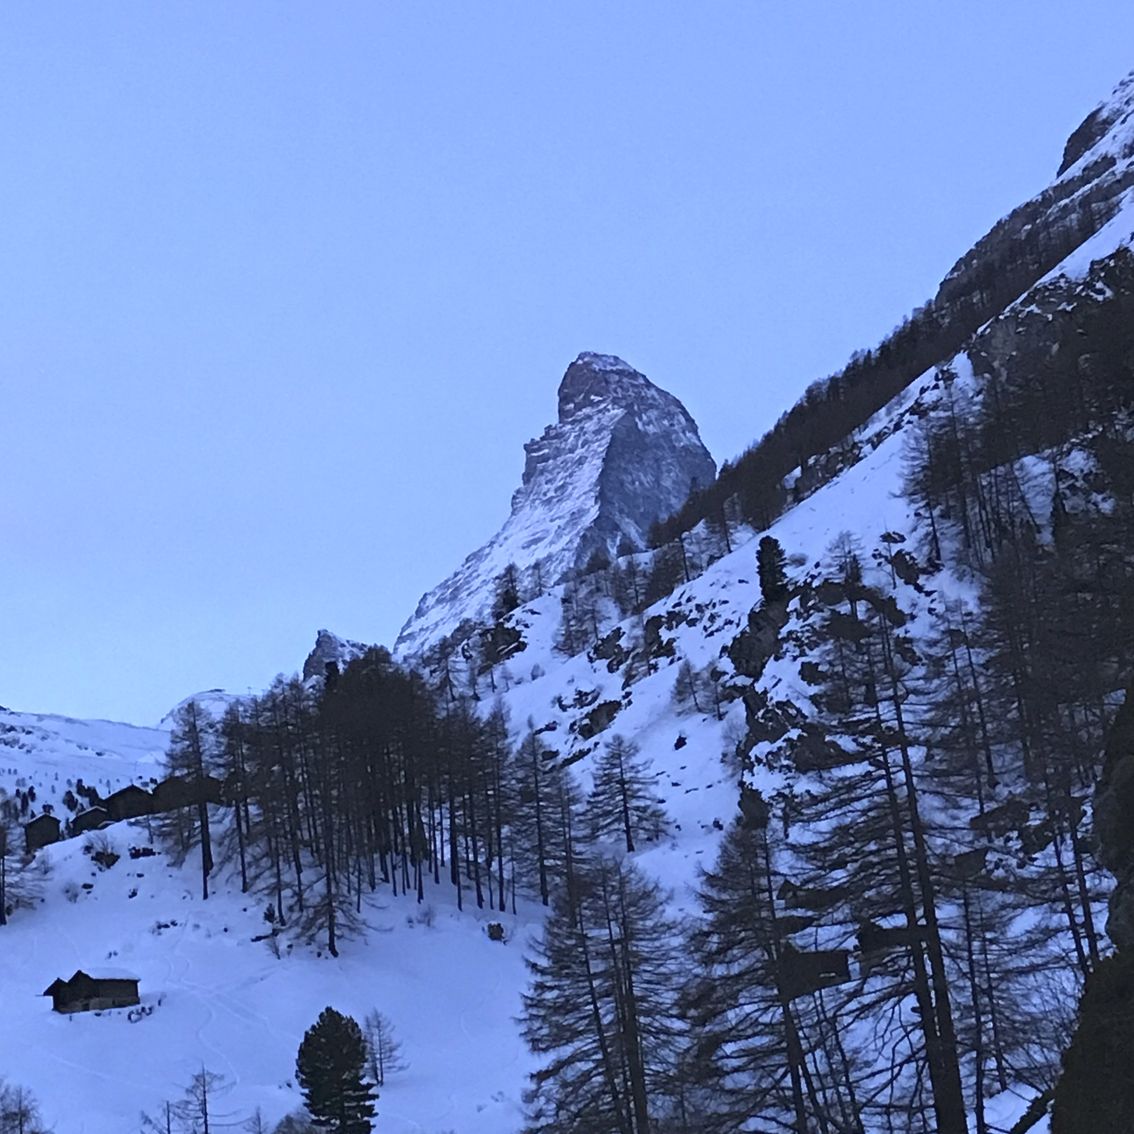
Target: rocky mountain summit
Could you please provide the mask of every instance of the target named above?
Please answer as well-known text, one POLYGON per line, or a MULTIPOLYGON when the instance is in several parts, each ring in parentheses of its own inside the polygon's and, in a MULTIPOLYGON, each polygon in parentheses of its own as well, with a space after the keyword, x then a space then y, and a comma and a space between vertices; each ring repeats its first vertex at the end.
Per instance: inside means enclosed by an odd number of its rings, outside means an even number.
POLYGON ((341 671, 352 661, 366 653, 368 647, 362 643, 344 639, 325 629, 320 629, 317 635, 316 644, 304 662, 302 674, 305 681, 315 677, 323 678, 326 674, 328 665, 333 663, 341 671))
POLYGON ((518 569, 521 593, 536 595, 585 565, 597 551, 612 559, 620 547, 642 550, 651 523, 676 511, 693 489, 713 482, 716 465, 699 437, 697 426, 681 402, 617 357, 584 351, 568 368, 558 390, 558 421, 525 445, 526 460, 521 485, 512 498, 511 514, 497 535, 469 556, 449 578, 425 594, 399 636, 394 651, 400 656, 413 656, 467 619, 482 620, 490 610, 496 578, 512 563, 518 569))

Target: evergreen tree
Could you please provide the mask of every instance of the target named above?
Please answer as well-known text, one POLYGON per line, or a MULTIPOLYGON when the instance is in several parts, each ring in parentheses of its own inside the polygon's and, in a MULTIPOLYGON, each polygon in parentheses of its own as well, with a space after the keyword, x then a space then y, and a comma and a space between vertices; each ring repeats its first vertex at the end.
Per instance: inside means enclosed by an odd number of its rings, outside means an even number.
POLYGON ((341 1134, 369 1134, 375 1112, 373 1100, 377 1097, 376 1089, 364 1078, 369 1055, 366 1040, 357 1022, 328 1006, 306 1033, 298 1051, 296 1066, 296 1078, 304 1094, 305 1104, 316 1126, 341 1134))
POLYGON ((584 576, 596 574, 607 570, 611 564, 609 556, 604 548, 595 548, 588 558, 582 572, 584 576))
POLYGON ((774 537, 766 535, 760 539, 757 552, 757 569, 762 598, 766 606, 787 597, 788 585, 786 573, 786 560, 782 547, 774 537))
POLYGON ((507 567, 497 576, 494 582, 494 598, 492 610, 492 616, 495 621, 500 621, 521 605, 518 572, 515 563, 509 563, 507 567))
POLYGON ((655 551, 651 568, 643 590, 643 606, 650 606, 669 595, 688 578, 683 544, 679 542, 663 544, 655 551))
POLYGON ((594 767, 594 786, 587 800, 586 813, 591 837, 597 839, 615 837, 624 840, 627 853, 635 851, 635 839, 652 841, 660 837, 667 827, 667 818, 658 798, 652 789, 652 778, 647 774, 645 762, 638 758, 638 747, 616 733, 606 744, 594 767))

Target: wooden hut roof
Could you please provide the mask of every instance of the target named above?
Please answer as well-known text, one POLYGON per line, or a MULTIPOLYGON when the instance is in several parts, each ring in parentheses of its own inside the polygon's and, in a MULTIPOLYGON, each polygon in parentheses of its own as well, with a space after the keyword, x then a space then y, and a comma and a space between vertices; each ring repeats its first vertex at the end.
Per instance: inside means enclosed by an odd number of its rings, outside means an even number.
POLYGON ((67 981, 57 977, 41 995, 54 995, 58 992, 84 980, 94 983, 112 980, 138 982, 139 978, 133 973, 126 970, 106 968, 99 968, 90 973, 79 968, 67 981))
POLYGON ((113 793, 104 800, 104 804, 116 798, 121 798, 131 794, 136 795, 140 794, 148 797, 150 793, 147 790, 136 784, 129 784, 113 793))

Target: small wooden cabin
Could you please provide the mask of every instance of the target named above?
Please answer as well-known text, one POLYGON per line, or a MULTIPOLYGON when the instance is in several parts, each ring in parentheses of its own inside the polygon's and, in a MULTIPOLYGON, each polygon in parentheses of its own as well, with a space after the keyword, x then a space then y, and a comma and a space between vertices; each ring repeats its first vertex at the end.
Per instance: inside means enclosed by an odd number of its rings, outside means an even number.
POLYGON ((193 805, 197 800, 189 781, 181 777, 171 776, 157 784, 152 790, 153 812, 158 813, 164 813, 193 805))
POLYGON ((106 798, 104 805, 112 822, 148 815, 153 812, 153 798, 149 792, 136 785, 128 785, 106 798))
POLYGON ((31 854, 42 847, 59 841, 61 836, 61 827, 60 820, 53 815, 44 813, 27 823, 24 827, 26 853, 31 854))
POLYGON ((155 785, 152 792, 152 809, 155 814, 177 810, 184 807, 195 806, 203 802, 212 804, 221 805, 225 802, 224 786, 221 780, 211 776, 206 776, 190 779, 183 777, 171 776, 155 785))
POLYGON ((95 806, 78 813, 70 820, 70 829, 73 837, 99 828, 110 821, 109 815, 105 807, 95 806))
POLYGON ((43 995, 52 997, 54 1011, 62 1013, 71 1013, 133 1006, 139 1004, 138 979, 126 973, 106 971, 93 976, 79 969, 68 981, 57 979, 44 991, 43 995))
POLYGON ((848 950, 832 950, 800 952, 788 945, 781 955, 779 965, 779 988, 785 997, 792 999, 850 981, 848 950))

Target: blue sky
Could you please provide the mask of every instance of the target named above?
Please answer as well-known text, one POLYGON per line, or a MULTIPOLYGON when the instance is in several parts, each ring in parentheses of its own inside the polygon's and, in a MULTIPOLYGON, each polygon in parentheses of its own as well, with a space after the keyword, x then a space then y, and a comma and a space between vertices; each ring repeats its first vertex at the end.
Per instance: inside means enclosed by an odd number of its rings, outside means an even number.
POLYGON ((1116 2, 889 3, 334 3, 201 3, 9 4, 0 9, 0 703, 14 708, 149 722, 200 688, 257 689, 301 664, 318 628, 389 644, 419 596, 500 526, 523 467, 522 443, 553 419, 557 381, 579 350, 617 353, 686 402, 717 461, 735 455, 769 426, 809 383, 884 336, 999 217, 1053 179, 1067 134, 1134 64, 1134 6, 1116 2))

